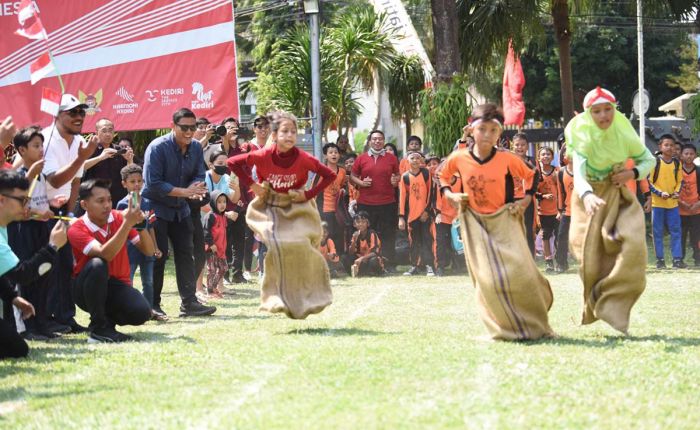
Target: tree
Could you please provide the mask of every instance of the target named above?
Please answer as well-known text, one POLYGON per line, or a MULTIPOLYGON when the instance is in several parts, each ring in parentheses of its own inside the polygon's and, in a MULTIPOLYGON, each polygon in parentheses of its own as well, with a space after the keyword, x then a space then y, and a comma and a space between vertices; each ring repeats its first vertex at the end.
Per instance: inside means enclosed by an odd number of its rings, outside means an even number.
POLYGON ((422 65, 421 59, 416 55, 408 56, 404 54, 398 54, 385 77, 393 120, 404 120, 406 137, 407 138, 412 135, 411 124, 412 120, 418 116, 419 94, 425 84, 425 74, 422 65))
POLYGON ((698 43, 693 39, 689 37, 689 42, 680 48, 679 53, 679 57, 682 62, 678 74, 670 75, 668 79, 667 84, 672 88, 679 88, 688 93, 693 92, 697 92, 700 88, 700 79, 698 75, 698 43))
POLYGON ((435 68, 438 82, 448 82, 452 80, 453 76, 461 72, 460 58, 456 53, 460 52, 459 35, 459 25, 457 4, 455 0, 431 0, 432 17, 435 46, 435 68))

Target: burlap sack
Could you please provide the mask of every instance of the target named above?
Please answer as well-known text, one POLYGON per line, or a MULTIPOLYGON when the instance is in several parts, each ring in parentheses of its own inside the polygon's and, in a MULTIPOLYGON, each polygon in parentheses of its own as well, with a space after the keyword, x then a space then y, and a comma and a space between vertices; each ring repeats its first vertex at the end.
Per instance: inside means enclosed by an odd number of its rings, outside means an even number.
POLYGON ((522 215, 511 214, 507 205, 495 213, 486 215, 477 213, 466 207, 459 212, 460 227, 469 273, 476 288, 476 297, 480 316, 493 339, 510 340, 526 340, 552 336, 553 332, 548 323, 548 313, 553 301, 552 291, 548 282, 537 268, 527 245, 522 215))
POLYGON ((248 206, 246 220, 251 229, 258 235, 268 248, 264 263, 264 274, 261 293, 261 309, 273 313, 283 312, 291 319, 305 319, 308 315, 320 312, 332 302, 329 271, 324 258, 318 249, 322 233, 319 214, 314 200, 301 203, 292 203, 290 196, 269 190, 266 199, 255 198, 248 206))
POLYGON ((645 227, 643 211, 635 196, 625 187, 617 188, 610 181, 592 184, 594 193, 607 203, 592 217, 586 215, 582 200, 574 192, 571 201, 572 207, 570 233, 570 243, 572 252, 580 262, 579 274, 584 286, 584 304, 582 324, 589 324, 601 319, 623 333, 627 333, 631 309, 644 290, 646 285, 645 270, 647 262, 647 253, 645 227))

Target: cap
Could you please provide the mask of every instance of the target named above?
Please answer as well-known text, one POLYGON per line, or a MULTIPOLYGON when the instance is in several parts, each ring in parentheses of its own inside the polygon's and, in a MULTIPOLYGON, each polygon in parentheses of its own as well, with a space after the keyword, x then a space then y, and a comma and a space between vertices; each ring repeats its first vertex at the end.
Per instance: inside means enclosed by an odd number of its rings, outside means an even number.
POLYGON ((61 99, 60 108, 59 106, 59 111, 67 111, 80 106, 84 108, 88 108, 88 105, 82 102, 77 98, 73 95, 69 94, 64 94, 61 99))
POLYGON ((596 104, 609 103, 616 104, 617 101, 614 95, 609 91, 598 86, 595 89, 588 92, 584 99, 583 104, 584 109, 587 109, 596 104))

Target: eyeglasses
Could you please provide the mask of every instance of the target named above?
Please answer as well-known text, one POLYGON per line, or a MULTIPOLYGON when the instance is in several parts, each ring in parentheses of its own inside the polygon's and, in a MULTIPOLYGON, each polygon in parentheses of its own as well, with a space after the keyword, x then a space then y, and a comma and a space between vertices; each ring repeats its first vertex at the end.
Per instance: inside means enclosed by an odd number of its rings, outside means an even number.
POLYGON ((197 130, 197 125, 191 125, 175 124, 184 132, 191 131, 193 132, 197 130))
POLYGON ((4 194, 3 192, 2 196, 12 199, 18 202, 23 206, 26 206, 30 200, 30 197, 26 196, 21 196, 23 197, 18 196, 14 196, 9 194, 4 194))
POLYGON ((74 117, 78 117, 76 116, 85 117, 86 115, 86 110, 82 108, 75 108, 64 112, 67 113, 69 116, 74 117))
POLYGON ((258 124, 254 126, 256 127, 254 128, 261 130, 265 129, 269 127, 269 124, 258 124))

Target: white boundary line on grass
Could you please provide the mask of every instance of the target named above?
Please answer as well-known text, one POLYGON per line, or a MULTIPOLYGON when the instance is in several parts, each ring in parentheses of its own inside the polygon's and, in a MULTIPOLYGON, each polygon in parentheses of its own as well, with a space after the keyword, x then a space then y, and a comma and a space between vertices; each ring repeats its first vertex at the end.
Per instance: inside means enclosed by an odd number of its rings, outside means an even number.
MULTIPOLYGON (((363 306, 357 309, 346 319, 342 321, 337 325, 344 326, 352 322, 361 317, 372 307, 379 303, 389 292, 393 287, 395 283, 391 283, 386 286, 363 306)), ((323 333, 328 336, 333 332, 333 329, 330 329, 323 333)))

